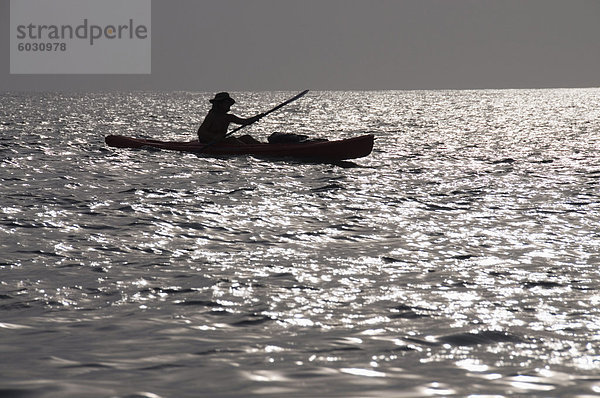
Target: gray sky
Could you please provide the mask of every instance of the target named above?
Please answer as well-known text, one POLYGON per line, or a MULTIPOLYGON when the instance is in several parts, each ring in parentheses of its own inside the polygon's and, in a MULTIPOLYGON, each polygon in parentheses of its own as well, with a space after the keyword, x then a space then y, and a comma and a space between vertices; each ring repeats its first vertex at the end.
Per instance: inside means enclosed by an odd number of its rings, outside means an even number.
POLYGON ((0 24, 2 31, 0 47, 0 90, 143 89, 207 91, 228 90, 341 90, 578 87, 600 87, 600 0, 209 0, 152 0, 152 74, 147 76, 62 75, 9 75, 9 0, 0 0, 0 24))

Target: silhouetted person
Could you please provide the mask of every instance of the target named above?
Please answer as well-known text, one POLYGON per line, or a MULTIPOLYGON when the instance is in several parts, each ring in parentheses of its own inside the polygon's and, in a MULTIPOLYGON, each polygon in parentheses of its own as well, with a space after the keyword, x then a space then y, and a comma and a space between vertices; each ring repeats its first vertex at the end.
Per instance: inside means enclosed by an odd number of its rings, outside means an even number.
POLYGON ((212 106, 198 130, 198 137, 200 142, 209 143, 219 140, 223 143, 240 145, 245 144, 257 143, 259 142, 249 135, 245 135, 238 138, 230 137, 223 139, 227 133, 230 122, 242 125, 249 125, 259 120, 262 116, 262 114, 249 118, 241 118, 233 114, 228 113, 231 107, 235 102, 227 92, 221 92, 215 95, 214 99, 209 100, 212 104, 212 106))

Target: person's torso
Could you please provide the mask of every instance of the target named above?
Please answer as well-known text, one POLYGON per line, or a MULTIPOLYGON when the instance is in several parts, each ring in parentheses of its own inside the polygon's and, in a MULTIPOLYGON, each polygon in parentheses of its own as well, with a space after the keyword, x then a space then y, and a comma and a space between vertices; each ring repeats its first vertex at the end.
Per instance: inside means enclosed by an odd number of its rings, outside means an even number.
POLYGON ((228 114, 224 113, 218 113, 210 110, 198 130, 198 136, 201 141, 210 141, 215 139, 220 138, 226 135, 228 127, 230 123, 229 119, 228 114))

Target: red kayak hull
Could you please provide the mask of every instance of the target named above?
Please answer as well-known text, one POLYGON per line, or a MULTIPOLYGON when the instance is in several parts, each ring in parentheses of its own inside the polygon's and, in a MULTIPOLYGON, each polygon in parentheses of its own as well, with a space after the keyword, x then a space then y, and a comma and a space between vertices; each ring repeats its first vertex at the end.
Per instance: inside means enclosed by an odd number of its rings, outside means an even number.
POLYGON ((117 135, 110 135, 105 138, 107 146, 122 148, 138 148, 149 147, 162 149, 205 154, 214 156, 233 155, 249 155, 275 157, 288 157, 314 159, 334 161, 361 158, 369 155, 373 149, 374 135, 369 134, 348 139, 329 141, 319 141, 300 143, 282 143, 274 144, 266 143, 239 145, 215 144, 206 148, 204 144, 197 141, 185 142, 163 141, 135 138, 117 135))

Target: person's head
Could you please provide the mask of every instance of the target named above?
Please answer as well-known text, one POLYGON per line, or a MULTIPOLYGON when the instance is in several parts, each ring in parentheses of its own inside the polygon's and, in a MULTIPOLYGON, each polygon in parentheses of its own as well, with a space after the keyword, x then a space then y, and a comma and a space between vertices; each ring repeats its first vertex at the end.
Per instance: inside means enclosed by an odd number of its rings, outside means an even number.
POLYGON ((225 92, 219 92, 221 93, 217 93, 213 99, 209 100, 213 105, 213 107, 227 111, 228 111, 235 102, 235 100, 234 99, 230 97, 229 93, 225 92))

